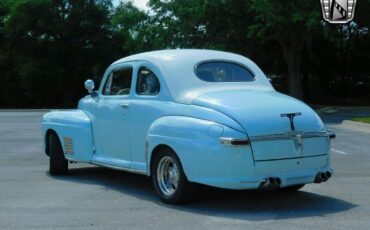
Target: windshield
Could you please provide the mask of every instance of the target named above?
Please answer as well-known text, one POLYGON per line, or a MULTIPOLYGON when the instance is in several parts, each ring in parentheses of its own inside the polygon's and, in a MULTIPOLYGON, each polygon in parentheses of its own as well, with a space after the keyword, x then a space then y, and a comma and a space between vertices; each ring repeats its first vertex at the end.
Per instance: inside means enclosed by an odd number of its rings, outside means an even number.
POLYGON ((213 61, 211 62, 202 63, 196 66, 195 71, 196 76, 200 79, 204 81, 211 82, 250 82, 255 80, 253 73, 246 68, 238 64, 229 62, 219 61, 213 61))

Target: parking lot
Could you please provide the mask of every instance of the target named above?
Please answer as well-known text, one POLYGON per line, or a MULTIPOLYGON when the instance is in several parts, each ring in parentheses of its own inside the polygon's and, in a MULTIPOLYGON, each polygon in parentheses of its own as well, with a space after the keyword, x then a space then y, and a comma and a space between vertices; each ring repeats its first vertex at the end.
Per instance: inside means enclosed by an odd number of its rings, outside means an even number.
POLYGON ((343 128, 340 124, 340 116, 324 117, 329 128, 338 134, 332 146, 332 161, 335 173, 327 183, 307 185, 299 192, 295 194, 276 193, 256 191, 232 191, 208 188, 202 189, 197 199, 193 203, 180 206, 164 205, 157 197, 152 187, 150 179, 144 176, 138 175, 82 164, 70 165, 71 170, 68 176, 53 177, 48 174, 48 157, 43 153, 40 126, 42 111, 25 111, 21 112, 4 111, 0 113, 0 229, 69 229, 73 228, 86 229, 247 229, 370 229, 370 134, 343 128))

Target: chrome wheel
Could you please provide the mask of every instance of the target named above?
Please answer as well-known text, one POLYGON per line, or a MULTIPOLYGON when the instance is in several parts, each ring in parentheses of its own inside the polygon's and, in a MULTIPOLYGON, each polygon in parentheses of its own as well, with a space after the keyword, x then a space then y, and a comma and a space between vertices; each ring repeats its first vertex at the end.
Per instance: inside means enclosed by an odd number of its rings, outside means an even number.
POLYGON ((162 193, 168 196, 170 196, 174 194, 178 188, 180 177, 179 167, 173 158, 169 156, 165 156, 159 161, 157 169, 157 182, 162 193))
POLYGON ((166 203, 173 204, 177 204, 186 202, 191 201, 194 196, 194 185, 188 181, 183 169, 181 162, 177 155, 173 150, 168 147, 161 147, 157 151, 152 159, 151 166, 151 175, 155 191, 161 200, 166 203))

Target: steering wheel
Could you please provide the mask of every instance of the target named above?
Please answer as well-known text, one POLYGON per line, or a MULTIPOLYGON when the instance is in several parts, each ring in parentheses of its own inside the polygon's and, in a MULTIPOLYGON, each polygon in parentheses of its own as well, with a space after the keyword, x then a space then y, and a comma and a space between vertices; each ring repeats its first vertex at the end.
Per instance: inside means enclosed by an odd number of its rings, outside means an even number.
POLYGON ((116 95, 125 95, 129 94, 130 90, 130 88, 125 88, 120 90, 119 90, 116 95))

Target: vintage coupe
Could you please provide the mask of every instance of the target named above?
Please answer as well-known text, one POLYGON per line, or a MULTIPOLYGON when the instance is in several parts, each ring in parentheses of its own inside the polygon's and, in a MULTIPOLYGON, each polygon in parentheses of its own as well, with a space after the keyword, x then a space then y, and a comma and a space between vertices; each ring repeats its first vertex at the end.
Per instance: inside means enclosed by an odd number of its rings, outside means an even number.
POLYGON ((90 94, 79 101, 78 110, 54 111, 44 114, 42 121, 42 128, 46 153, 50 158, 50 173, 54 175, 67 174, 68 162, 83 162, 151 176, 156 192, 164 202, 179 203, 188 200, 194 192, 194 184, 200 184, 231 189, 279 188, 287 190, 297 190, 309 183, 320 183, 329 179, 333 172, 330 162, 330 141, 336 136, 327 130, 320 118, 310 107, 298 100, 275 91, 262 71, 249 59, 233 53, 209 50, 166 50, 143 53, 127 57, 114 62, 106 71, 98 90, 94 91, 94 82, 88 79, 84 84, 90 94))

